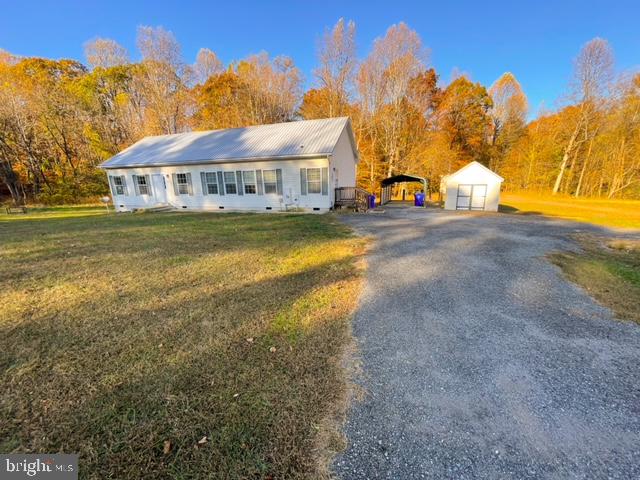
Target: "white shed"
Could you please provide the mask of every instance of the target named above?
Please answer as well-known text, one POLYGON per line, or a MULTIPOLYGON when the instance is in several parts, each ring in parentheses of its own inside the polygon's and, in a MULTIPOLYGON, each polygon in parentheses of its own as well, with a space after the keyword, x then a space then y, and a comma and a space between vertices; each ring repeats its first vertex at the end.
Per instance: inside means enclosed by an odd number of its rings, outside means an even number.
POLYGON ((447 175, 442 178, 440 190, 445 210, 498 211, 500 188, 504 179, 494 172, 478 162, 473 161, 454 173, 447 175))
POLYGON ((116 155, 101 165, 107 174, 116 211, 126 211, 155 207, 170 207, 183 210, 224 210, 278 211, 296 209, 315 212, 329 211, 334 205, 336 187, 355 187, 358 156, 350 120, 346 117, 342 117, 227 129, 146 137, 116 155))

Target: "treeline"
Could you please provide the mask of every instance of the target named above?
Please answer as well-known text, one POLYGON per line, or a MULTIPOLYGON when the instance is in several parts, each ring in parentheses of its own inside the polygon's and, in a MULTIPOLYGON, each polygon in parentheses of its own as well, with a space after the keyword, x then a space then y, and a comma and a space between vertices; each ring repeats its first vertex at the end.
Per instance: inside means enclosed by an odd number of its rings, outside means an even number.
POLYGON ((375 41, 367 58, 357 59, 355 24, 341 20, 319 42, 313 89, 303 90, 303 76, 290 58, 262 53, 225 65, 209 49, 201 49, 193 65, 184 62, 179 44, 171 33, 160 28, 139 27, 137 42, 140 60, 132 63, 126 50, 111 39, 96 39, 85 44, 86 65, 76 61, 18 57, 0 51, 0 179, 15 202, 69 203, 108 193, 105 177, 95 166, 143 136, 348 115, 352 119, 361 156, 357 182, 363 187, 376 192, 381 179, 395 173, 407 172, 427 176, 436 190, 440 177, 475 159, 503 174, 509 189, 533 189, 579 196, 640 197, 640 75, 615 75, 612 52, 606 41, 597 38, 585 45, 575 61, 575 74, 563 108, 527 123, 528 109, 526 97, 514 75, 505 73, 488 88, 461 74, 445 85, 435 70, 429 66, 428 52, 417 33, 401 22, 375 41))
POLYGON ((595 39, 585 45, 576 61, 576 70, 571 103, 557 112, 542 115, 528 125, 525 132, 501 160, 500 169, 510 188, 525 190, 549 190, 554 194, 559 193, 570 194, 576 197, 583 196, 640 198, 640 74, 627 74, 615 78, 613 71, 613 56, 610 48, 605 40, 595 39))

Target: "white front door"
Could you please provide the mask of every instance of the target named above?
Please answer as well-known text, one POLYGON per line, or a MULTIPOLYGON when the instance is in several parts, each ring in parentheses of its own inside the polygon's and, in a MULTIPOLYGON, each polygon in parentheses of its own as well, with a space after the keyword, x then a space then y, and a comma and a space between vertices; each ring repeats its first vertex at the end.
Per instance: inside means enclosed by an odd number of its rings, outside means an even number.
POLYGON ((160 174, 153 174, 152 177, 153 189, 155 197, 158 203, 167 203, 166 181, 165 180, 164 175, 160 174))

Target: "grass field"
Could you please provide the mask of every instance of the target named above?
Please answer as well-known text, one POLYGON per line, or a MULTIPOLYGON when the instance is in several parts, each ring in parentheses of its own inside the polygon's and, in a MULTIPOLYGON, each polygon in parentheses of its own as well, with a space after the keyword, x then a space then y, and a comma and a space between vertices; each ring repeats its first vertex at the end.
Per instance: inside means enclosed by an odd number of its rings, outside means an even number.
POLYGON ((346 384, 342 357, 350 341, 349 318, 359 294, 362 242, 328 216, 311 215, 203 214, 170 213, 105 215, 101 207, 37 209, 26 215, 0 215, 0 452, 79 452, 81 478, 184 478, 323 478, 326 456, 342 442, 332 422, 345 406, 346 384))
POLYGON ((619 200, 587 199, 567 197, 555 197, 549 194, 516 194, 502 193, 500 210, 506 213, 529 214, 539 213, 544 215, 564 218, 609 227, 632 228, 640 228, 640 200, 619 200))
POLYGON ((640 241, 620 240, 612 240, 606 243, 590 237, 583 237, 579 239, 583 249, 579 252, 568 252, 558 253, 551 256, 552 261, 561 267, 569 279, 580 285, 590 293, 600 303, 612 309, 619 318, 634 321, 640 323, 640 241))

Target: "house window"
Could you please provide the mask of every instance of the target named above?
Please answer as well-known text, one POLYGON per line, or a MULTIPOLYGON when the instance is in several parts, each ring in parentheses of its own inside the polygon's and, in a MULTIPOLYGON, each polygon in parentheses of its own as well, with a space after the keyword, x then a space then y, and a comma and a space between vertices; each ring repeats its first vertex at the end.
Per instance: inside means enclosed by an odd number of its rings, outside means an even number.
POLYGON ((263 176, 264 194, 277 194, 277 181, 276 170, 263 170, 263 176))
POLYGON ((255 171, 244 171, 242 175, 243 175, 244 191, 245 194, 257 194, 256 176, 255 171))
POLYGON ((216 174, 215 172, 207 172, 205 175, 205 180, 207 192, 209 194, 218 194, 218 186, 216 174))
POLYGON ((121 176, 112 176, 113 183, 115 191, 115 195, 123 195, 125 194, 124 185, 124 178, 121 176))
POLYGON ((310 194, 321 194, 321 168, 307 168, 307 192, 310 194))
POLYGON ((149 195, 149 186, 147 183, 147 177, 143 175, 137 175, 136 178, 138 193, 140 195, 149 195))
POLYGON ((178 188, 178 193, 181 195, 185 195, 189 194, 189 184, 188 180, 187 175, 186 173, 180 173, 176 174, 176 181, 178 188))
POLYGON ((237 194, 237 190, 235 172, 224 172, 224 178, 225 188, 226 194, 237 194))

